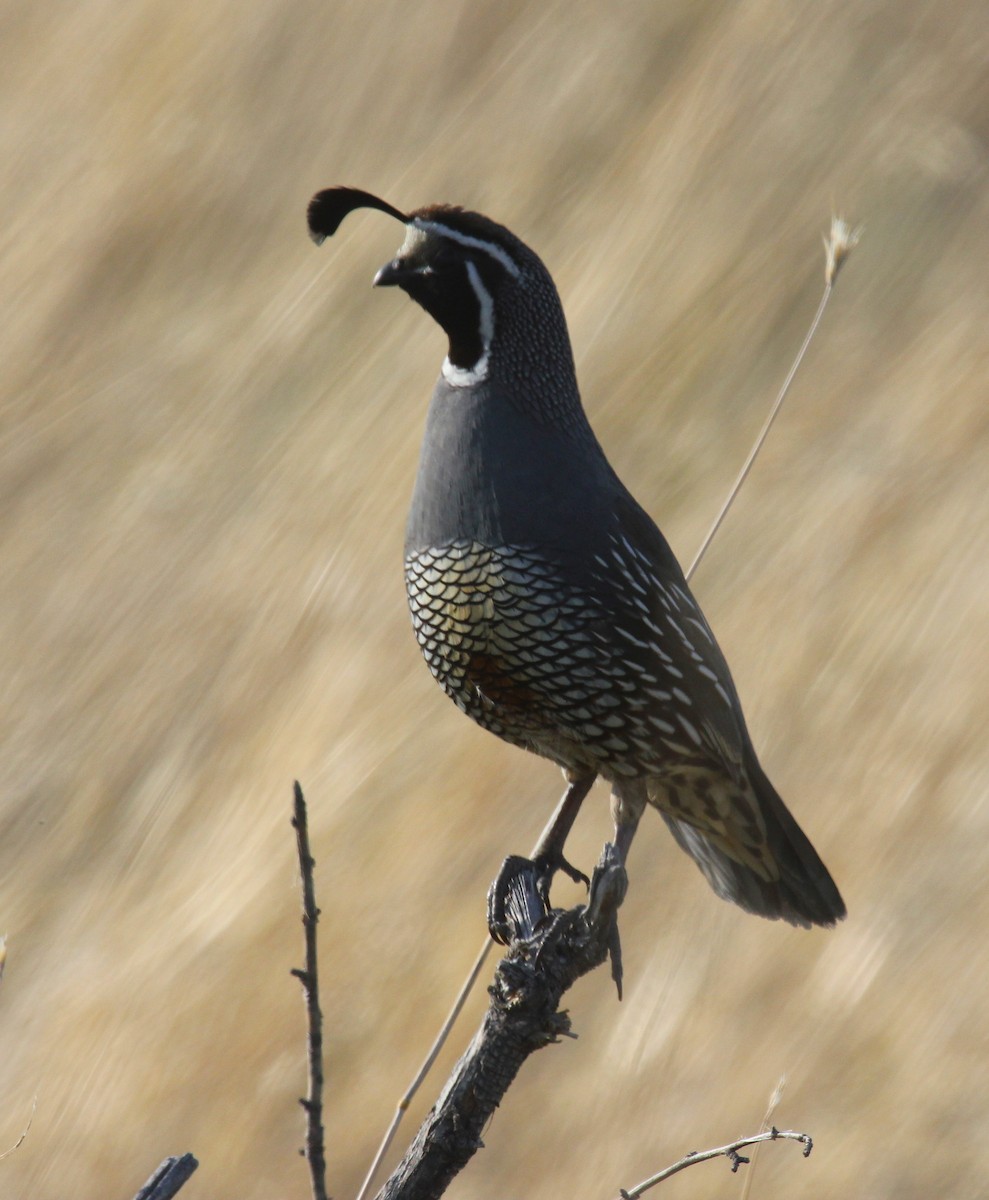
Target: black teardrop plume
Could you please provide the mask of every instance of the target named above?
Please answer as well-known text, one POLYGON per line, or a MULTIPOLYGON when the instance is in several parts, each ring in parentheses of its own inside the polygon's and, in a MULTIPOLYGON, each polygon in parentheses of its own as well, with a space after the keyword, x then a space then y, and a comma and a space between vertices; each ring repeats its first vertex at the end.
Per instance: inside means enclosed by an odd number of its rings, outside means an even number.
POLYGON ((307 212, 307 218, 310 237, 318 245, 334 234, 345 217, 357 208, 370 208, 379 210, 407 225, 409 217, 385 201, 365 191, 342 186, 337 186, 320 191, 310 201, 307 212))

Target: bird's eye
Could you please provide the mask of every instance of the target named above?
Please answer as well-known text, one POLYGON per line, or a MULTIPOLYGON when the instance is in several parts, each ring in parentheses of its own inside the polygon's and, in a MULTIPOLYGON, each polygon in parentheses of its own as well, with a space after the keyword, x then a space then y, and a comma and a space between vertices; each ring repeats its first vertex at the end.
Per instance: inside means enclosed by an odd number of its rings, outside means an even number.
POLYGON ((439 245, 430 259, 430 265, 436 270, 443 270, 451 268, 457 265, 460 260, 460 256, 454 248, 445 243, 439 245))

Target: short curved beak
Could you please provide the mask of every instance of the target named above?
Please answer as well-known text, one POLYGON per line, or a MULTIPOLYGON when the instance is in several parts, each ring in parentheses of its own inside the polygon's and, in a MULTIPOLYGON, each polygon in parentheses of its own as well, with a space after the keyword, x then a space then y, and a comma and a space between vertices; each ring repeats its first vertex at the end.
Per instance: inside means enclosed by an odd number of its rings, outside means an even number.
POLYGON ((373 281, 373 287, 399 286, 407 279, 416 272, 400 259, 396 258, 387 263, 378 270, 373 281))

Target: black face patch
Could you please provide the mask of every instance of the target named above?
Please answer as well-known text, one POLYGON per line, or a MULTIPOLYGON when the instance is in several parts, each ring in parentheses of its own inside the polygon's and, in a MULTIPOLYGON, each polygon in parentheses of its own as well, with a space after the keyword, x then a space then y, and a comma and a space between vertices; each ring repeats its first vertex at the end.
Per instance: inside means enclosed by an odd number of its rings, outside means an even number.
POLYGON ((481 306, 480 301, 468 275, 466 264, 463 260, 436 268, 431 266, 407 274, 398 284, 445 330, 449 340, 449 358, 457 367, 470 368, 479 360, 484 350, 481 328, 481 306))
POLYGON ((503 285, 507 273, 503 265, 483 249, 464 245, 435 231, 422 232, 420 238, 411 237, 392 266, 395 283, 432 316, 447 334, 449 341, 448 360, 453 367, 468 371, 477 367, 489 349, 494 333, 496 291, 503 285))

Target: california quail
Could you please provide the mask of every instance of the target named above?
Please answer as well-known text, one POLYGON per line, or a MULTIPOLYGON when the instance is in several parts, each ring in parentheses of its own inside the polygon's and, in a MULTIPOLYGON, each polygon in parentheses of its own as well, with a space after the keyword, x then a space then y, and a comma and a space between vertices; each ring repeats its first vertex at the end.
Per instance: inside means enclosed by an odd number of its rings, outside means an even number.
POLYGON ((552 278, 536 254, 505 228, 474 212, 437 204, 406 214, 364 191, 333 187, 314 196, 307 213, 311 235, 318 244, 355 208, 375 207, 406 224, 405 244, 375 276, 375 286, 399 286, 440 324, 450 345, 432 398, 407 528, 405 574, 414 631, 430 671, 458 706, 491 733, 561 765, 570 785, 541 848, 550 872, 565 863, 562 844, 597 774, 611 783, 616 848, 622 864, 647 802, 658 808, 677 842, 695 861, 717 894, 751 912, 801 925, 833 925, 846 911, 830 874, 763 772, 753 748, 728 666, 668 544, 611 468, 582 408, 565 317, 552 278))

